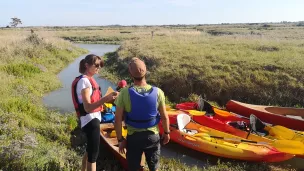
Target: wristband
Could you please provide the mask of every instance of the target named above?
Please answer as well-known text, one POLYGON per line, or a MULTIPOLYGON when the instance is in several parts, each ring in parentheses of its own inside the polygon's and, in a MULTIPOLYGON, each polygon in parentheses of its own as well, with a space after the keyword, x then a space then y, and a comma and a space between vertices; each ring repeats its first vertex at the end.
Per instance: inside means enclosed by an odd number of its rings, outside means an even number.
POLYGON ((166 132, 165 130, 164 133, 165 134, 170 134, 170 131, 166 132))
POLYGON ((125 140, 125 138, 123 136, 122 138, 117 141, 120 142, 121 142, 125 140))

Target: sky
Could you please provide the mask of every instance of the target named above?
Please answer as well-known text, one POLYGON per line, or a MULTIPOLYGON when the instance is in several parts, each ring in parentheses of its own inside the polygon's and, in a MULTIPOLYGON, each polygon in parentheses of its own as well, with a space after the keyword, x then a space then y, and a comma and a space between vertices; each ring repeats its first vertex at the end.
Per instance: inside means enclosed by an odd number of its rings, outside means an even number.
POLYGON ((23 22, 22 26, 99 26, 119 24, 120 25, 158 25, 181 24, 209 24, 232 23, 254 23, 269 22, 292 21, 304 21, 304 0, 210 0, 105 0, 14 0, 0 0, 0 27, 8 25, 12 17, 20 18, 23 22))

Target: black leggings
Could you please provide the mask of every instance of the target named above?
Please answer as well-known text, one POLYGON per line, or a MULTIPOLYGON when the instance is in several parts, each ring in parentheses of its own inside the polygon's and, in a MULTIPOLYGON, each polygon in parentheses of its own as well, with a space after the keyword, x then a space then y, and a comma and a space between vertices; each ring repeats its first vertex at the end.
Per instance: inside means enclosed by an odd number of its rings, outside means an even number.
POLYGON ((92 120, 81 129, 85 132, 87 139, 87 146, 86 151, 88 155, 88 162, 93 163, 95 163, 97 159, 99 153, 100 137, 100 123, 99 119, 95 118, 92 120))

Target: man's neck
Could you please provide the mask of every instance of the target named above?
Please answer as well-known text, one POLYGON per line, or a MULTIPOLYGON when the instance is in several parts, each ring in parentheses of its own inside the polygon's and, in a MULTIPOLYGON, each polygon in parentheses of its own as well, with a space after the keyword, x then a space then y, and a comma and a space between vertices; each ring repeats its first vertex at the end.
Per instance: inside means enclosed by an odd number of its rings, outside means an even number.
POLYGON ((134 85, 137 86, 146 86, 147 84, 145 79, 143 79, 140 81, 134 80, 134 85))

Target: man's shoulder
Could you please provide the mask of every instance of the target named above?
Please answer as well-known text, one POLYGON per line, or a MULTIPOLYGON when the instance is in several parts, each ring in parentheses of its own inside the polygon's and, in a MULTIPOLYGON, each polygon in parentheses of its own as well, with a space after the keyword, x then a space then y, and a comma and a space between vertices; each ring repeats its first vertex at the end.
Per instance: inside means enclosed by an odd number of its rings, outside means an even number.
POLYGON ((157 88, 157 89, 159 93, 164 93, 162 89, 158 87, 154 87, 156 88, 157 88))
POLYGON ((129 87, 125 87, 121 89, 119 95, 120 96, 125 98, 125 97, 129 95, 129 87))
POLYGON ((124 94, 129 92, 128 91, 129 87, 125 87, 120 90, 120 94, 124 94))
POLYGON ((157 90, 158 92, 158 94, 164 94, 164 93, 162 89, 156 86, 148 84, 147 87, 150 91, 152 88, 153 88, 157 90))

